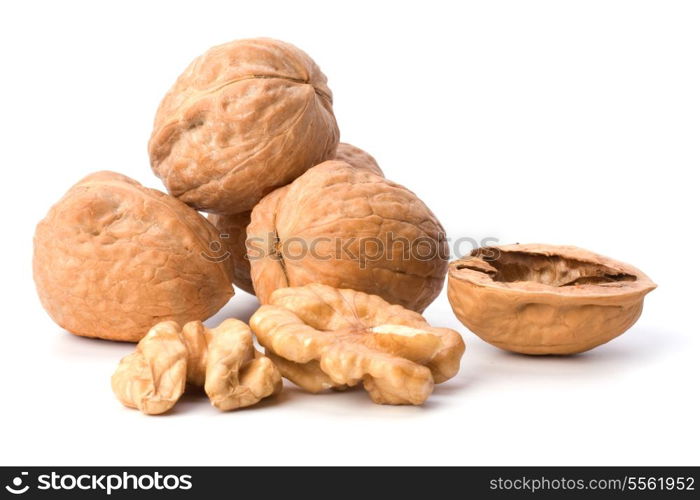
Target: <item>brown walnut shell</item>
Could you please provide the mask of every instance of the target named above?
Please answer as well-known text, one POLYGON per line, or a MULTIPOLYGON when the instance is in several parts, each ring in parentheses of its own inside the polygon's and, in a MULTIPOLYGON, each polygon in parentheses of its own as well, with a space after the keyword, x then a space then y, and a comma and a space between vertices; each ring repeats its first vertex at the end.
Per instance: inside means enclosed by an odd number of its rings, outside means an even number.
MULTIPOLYGON (((239 214, 227 215, 210 214, 207 219, 219 229, 222 240, 226 242, 227 249, 233 262, 233 284, 239 288, 251 294, 255 294, 250 272, 250 264, 246 254, 246 229, 250 222, 251 212, 247 211, 239 214)), ((335 158, 344 161, 355 168, 367 170, 378 175, 384 175, 376 161, 371 155, 359 148, 346 143, 339 143, 335 158)))
POLYGON ((515 244, 474 250, 471 256, 450 263, 448 282, 448 298, 456 315, 461 322, 485 341, 506 350, 526 354, 571 354, 585 351, 607 342, 623 333, 634 324, 641 314, 644 296, 657 286, 641 271, 627 264, 575 247, 538 244, 515 244))
POLYGON ((328 161, 309 170, 291 184, 268 195, 253 210, 247 241, 252 279, 256 294, 262 304, 268 303, 271 293, 278 288, 302 286, 311 283, 321 283, 337 288, 348 288, 379 296, 392 303, 421 313, 441 291, 447 268, 448 247, 443 228, 435 216, 413 192, 364 169, 357 169, 342 161, 328 161))
POLYGON ((250 274, 250 264, 247 258, 246 251, 246 228, 250 222, 251 212, 247 211, 239 214, 231 215, 208 214, 208 220, 218 229, 220 238, 224 241, 229 257, 232 261, 233 271, 233 277, 232 281, 235 286, 251 294, 255 294, 253 285, 250 274))
POLYGON ((180 201, 156 190, 146 188, 126 176, 106 171, 89 175, 73 186, 38 225, 35 232, 33 268, 36 287, 43 306, 56 323, 72 333, 83 336, 126 341, 139 341, 154 323, 173 319, 181 324, 191 320, 208 318, 225 305, 232 295, 230 261, 220 259, 212 250, 221 245, 216 229, 202 216, 180 201))
POLYGON ((213 47, 191 63, 163 99, 157 112, 149 147, 152 168, 165 184, 169 192, 196 209, 215 213, 234 214, 250 210, 265 195, 278 187, 286 185, 312 166, 333 157, 338 143, 339 133, 332 109, 332 95, 325 76, 309 56, 295 46, 276 40, 260 38, 235 41, 213 47))
POLYGON ((347 163, 355 168, 368 170, 376 175, 385 176, 374 157, 365 151, 357 147, 347 143, 339 143, 335 155, 333 159, 347 163))

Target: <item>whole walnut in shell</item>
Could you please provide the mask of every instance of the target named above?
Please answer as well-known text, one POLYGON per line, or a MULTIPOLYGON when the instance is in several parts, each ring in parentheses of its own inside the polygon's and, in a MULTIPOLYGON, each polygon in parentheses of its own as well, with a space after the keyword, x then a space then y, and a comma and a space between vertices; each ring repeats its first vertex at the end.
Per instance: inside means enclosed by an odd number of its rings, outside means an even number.
MULTIPOLYGON (((251 211, 228 215, 209 214, 208 219, 219 229, 222 240, 226 242, 226 246, 232 260, 234 269, 233 276, 233 284, 251 294, 255 294, 250 272, 250 264, 247 257, 246 238, 246 231, 251 219, 251 211)), ((365 169, 378 175, 384 174, 373 157, 361 149, 346 143, 339 143, 335 158, 344 161, 357 169, 365 169)))
POLYGON ((338 143, 339 133, 332 109, 332 95, 325 76, 309 56, 294 46, 277 40, 260 38, 236 41, 213 47, 191 63, 163 99, 157 112, 149 147, 152 169, 163 181, 171 194, 197 209, 215 213, 234 214, 250 210, 265 194, 292 181, 309 168, 333 156, 338 143))
POLYGON ((435 383, 442 383, 457 374, 465 346, 461 336, 452 329, 431 327, 421 315, 397 305, 390 305, 380 297, 347 289, 341 290, 317 283, 304 286, 278 289, 270 296, 270 304, 261 306, 250 319, 251 327, 282 375, 310 392, 318 392, 329 388, 342 389, 362 384, 374 402, 382 404, 422 404, 431 394, 435 383))
POLYGON ((146 188, 126 176, 107 171, 90 174, 72 187, 37 226, 34 239, 33 271, 38 294, 45 309, 60 326, 77 335, 124 341, 139 341, 156 321, 173 320, 183 323, 190 320, 208 318, 225 305, 232 295, 230 260, 220 258, 211 250, 221 244, 216 229, 205 218, 180 201, 156 190, 146 188))
POLYGON ((471 256, 452 262, 449 269, 448 298, 457 317, 471 330, 484 340, 503 349, 524 354, 571 354, 586 351, 611 340, 624 332, 634 324, 641 314, 644 296, 657 286, 641 271, 627 264, 575 247, 538 244, 515 244, 474 250, 471 256))
POLYGON ((263 304, 269 302, 271 293, 278 288, 300 286, 311 283, 321 283, 337 288, 349 288, 380 296, 389 302, 421 313, 441 291, 447 267, 448 247, 443 228, 434 215, 412 191, 364 169, 357 169, 342 161, 327 161, 311 169, 289 185, 268 195, 254 208, 248 228, 248 254, 251 265, 251 274, 256 294, 263 304))

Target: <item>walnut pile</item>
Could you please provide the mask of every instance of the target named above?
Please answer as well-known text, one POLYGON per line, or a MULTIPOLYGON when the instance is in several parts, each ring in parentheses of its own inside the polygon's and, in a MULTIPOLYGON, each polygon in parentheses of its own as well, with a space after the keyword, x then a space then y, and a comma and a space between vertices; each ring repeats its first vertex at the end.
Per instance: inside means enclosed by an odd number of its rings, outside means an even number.
POLYGON ((123 358, 112 378, 112 387, 116 396, 125 406, 138 409, 146 414, 161 414, 171 409, 184 392, 186 383, 204 388, 213 406, 225 411, 254 405, 262 399, 277 393, 282 389, 281 377, 277 369, 270 359, 257 352, 253 345, 253 336, 247 324, 235 319, 227 319, 216 328, 208 329, 199 321, 189 322, 182 329, 173 320, 156 324, 139 343, 135 352, 123 358))
POLYGON ((157 108, 148 147, 151 170, 162 181, 169 194, 149 189, 118 172, 93 172, 69 189, 37 226, 34 238, 33 275, 41 303, 56 324, 77 335, 138 343, 134 352, 122 359, 112 377, 112 389, 121 403, 147 414, 163 414, 175 406, 188 384, 202 388, 214 406, 225 411, 250 406, 282 390, 282 375, 309 392, 363 386, 375 404, 423 405, 437 385, 457 375, 466 346, 458 331, 430 326, 421 314, 440 294, 449 271, 448 299, 458 320, 484 340, 505 350, 530 354, 573 354, 593 348, 627 331, 641 314, 644 297, 657 286, 644 274, 630 265, 574 247, 546 245, 512 245, 481 249, 448 265, 449 243, 439 219, 413 191, 386 178, 371 154, 341 140, 327 78, 309 55, 291 44, 267 38, 253 38, 216 45, 195 59, 176 80, 157 108), (232 318, 211 329, 201 323, 225 305, 234 294, 232 284, 257 297, 262 305, 250 319, 250 325, 232 318), (253 332, 267 354, 255 350, 253 332))
POLYGON ((434 384, 446 381, 458 373, 460 359, 466 347, 459 333, 449 329, 431 327, 421 315, 397 305, 391 305, 379 297, 348 289, 342 290, 319 284, 311 284, 301 287, 281 288, 272 293, 268 305, 264 305, 251 317, 250 324, 260 343, 285 377, 308 391, 315 392, 330 388, 342 389, 362 383, 374 402, 382 404, 422 404, 432 392, 434 384))

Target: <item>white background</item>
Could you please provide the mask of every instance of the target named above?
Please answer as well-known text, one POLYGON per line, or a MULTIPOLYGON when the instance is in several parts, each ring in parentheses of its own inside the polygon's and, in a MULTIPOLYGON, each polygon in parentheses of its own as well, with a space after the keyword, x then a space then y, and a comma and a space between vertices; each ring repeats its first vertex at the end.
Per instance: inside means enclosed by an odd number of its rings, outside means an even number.
MULTIPOLYGON (((38 464, 591 464, 698 464, 698 383, 700 372, 698 320, 698 169, 700 165, 700 10, 696 2, 601 1, 561 2, 354 2, 112 2, 14 2, 0 6, 2 202, 2 291, 0 464, 38 464), (310 53, 329 77, 343 139, 374 153, 388 177, 413 189, 434 210, 451 236, 496 237, 502 242, 541 242, 578 245, 637 265, 658 283, 639 322, 619 339, 580 356, 540 358, 510 355, 484 343, 455 320, 444 294, 425 313, 431 323, 460 330, 469 346, 459 376, 438 388, 424 407, 374 406, 365 393, 307 395, 289 385, 281 397, 247 410, 221 414, 203 397, 187 396, 168 417, 148 417, 122 407, 111 393, 109 379, 117 363, 134 346, 74 337, 55 325, 39 305, 31 275, 32 234, 36 224, 71 185, 94 170, 118 170, 152 187, 162 187, 149 169, 146 146, 158 101, 189 61, 212 45, 249 36, 270 36, 290 41, 310 53)), ((230 316, 248 318, 258 302, 241 291, 211 322, 230 316)))

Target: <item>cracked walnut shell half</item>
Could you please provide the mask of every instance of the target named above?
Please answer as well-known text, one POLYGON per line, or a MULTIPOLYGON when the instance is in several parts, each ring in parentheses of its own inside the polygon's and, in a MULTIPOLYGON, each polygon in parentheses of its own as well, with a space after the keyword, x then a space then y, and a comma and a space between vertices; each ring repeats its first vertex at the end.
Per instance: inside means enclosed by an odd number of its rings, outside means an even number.
POLYGON ((442 226, 427 206, 411 191, 365 169, 357 169, 342 161, 328 161, 314 167, 290 184, 266 196, 253 210, 247 233, 248 254, 255 291, 262 304, 268 303, 273 290, 284 287, 320 283, 339 288, 348 288, 380 296, 391 303, 421 312, 432 302, 442 289, 447 268, 448 245, 442 226))
MULTIPOLYGON (((255 294, 250 272, 250 263, 247 257, 246 238, 246 230, 251 220, 251 211, 246 211, 238 214, 228 215, 209 214, 208 220, 220 230, 220 236, 225 243, 233 263, 233 284, 239 288, 251 294, 255 294)), ((334 159, 343 160, 354 168, 367 170, 378 175, 384 174, 373 157, 361 149, 346 143, 339 143, 334 159)))
POLYGON ((221 244, 216 228, 197 212, 182 202, 157 190, 146 188, 132 179, 117 173, 105 171, 89 175, 72 187, 37 226, 34 239, 33 275, 41 303, 55 322, 72 333, 83 336, 134 342, 142 338, 154 323, 165 320, 185 321, 208 318, 218 311, 232 296, 230 259, 221 259, 211 249, 221 244))
POLYGON ((634 324, 641 314, 644 296, 657 286, 641 271, 627 264, 575 247, 538 244, 515 244, 474 250, 470 256, 450 263, 448 282, 448 298, 456 315, 462 323, 484 340, 505 350, 528 354, 572 354, 585 351, 607 342, 623 333, 634 324))
POLYGON ((250 324, 258 340, 284 376, 311 393, 331 388, 342 389, 362 383, 373 401, 380 404, 422 404, 432 392, 434 383, 444 382, 457 374, 465 346, 461 336, 452 329, 431 327, 420 314, 397 305, 391 305, 380 297, 346 289, 337 289, 319 284, 312 284, 301 287, 277 289, 271 296, 269 305, 261 306, 251 318, 250 324))
POLYGON ((152 327, 148 333, 139 343, 135 352, 122 359, 111 379, 113 391, 122 404, 148 414, 160 414, 169 411, 184 393, 186 384, 203 387, 213 406, 225 411, 254 405, 262 399, 277 393, 282 389, 281 376, 271 360, 254 349, 252 332, 246 323, 235 319, 227 319, 216 328, 208 329, 199 321, 188 322, 182 329, 173 321, 162 322, 152 327))
POLYGON ((153 170, 162 180, 171 194, 197 209, 213 213, 234 214, 250 210, 267 193, 292 181, 309 168, 332 157, 338 144, 339 132, 332 109, 332 95, 325 76, 307 54, 290 44, 265 38, 236 41, 213 47, 192 62, 165 96, 157 112, 148 149, 153 170))

